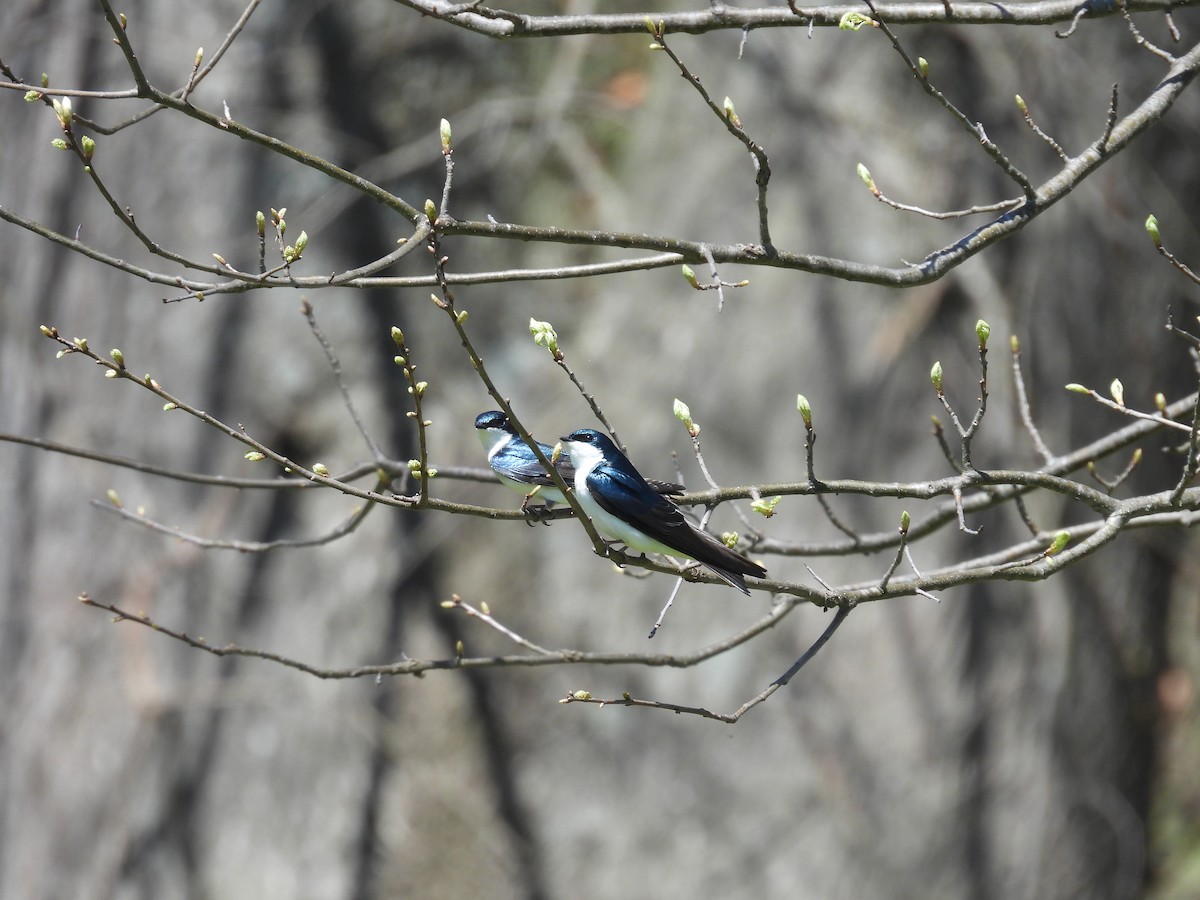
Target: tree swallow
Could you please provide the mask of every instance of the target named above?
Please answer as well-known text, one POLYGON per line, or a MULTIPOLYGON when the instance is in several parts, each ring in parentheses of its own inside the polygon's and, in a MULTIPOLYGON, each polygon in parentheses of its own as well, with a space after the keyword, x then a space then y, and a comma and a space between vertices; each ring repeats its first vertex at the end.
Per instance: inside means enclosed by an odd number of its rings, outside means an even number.
MULTIPOLYGON (((503 412, 494 410, 479 414, 475 420, 475 428, 487 455, 489 465, 502 483, 527 496, 523 510, 535 492, 548 504, 565 503, 564 497, 532 450, 520 437, 503 412)), ((565 452, 555 465, 567 485, 575 484, 575 469, 565 452)), ((650 481, 648 485, 651 491, 663 494, 677 495, 685 492, 682 485, 668 482, 650 481)), ((539 447, 547 459, 552 458, 553 448, 537 441, 539 447)))
POLYGON ((560 439, 574 466, 574 487, 579 503, 599 531, 635 550, 687 557, 699 562, 728 584, 749 595, 744 576, 766 577, 767 572, 763 567, 734 552, 715 537, 691 524, 677 505, 654 490, 608 437, 592 429, 580 429, 560 439))

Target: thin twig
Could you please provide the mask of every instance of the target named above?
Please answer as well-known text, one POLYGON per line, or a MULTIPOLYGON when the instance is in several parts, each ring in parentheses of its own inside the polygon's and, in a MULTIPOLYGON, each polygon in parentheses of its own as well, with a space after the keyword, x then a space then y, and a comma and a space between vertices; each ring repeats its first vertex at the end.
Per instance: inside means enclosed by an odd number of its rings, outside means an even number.
POLYGON ((1020 345, 1019 340, 1015 335, 1010 338, 1010 345, 1012 357, 1012 367, 1016 396, 1017 408, 1025 428, 1033 441, 1035 447, 1046 465, 1053 465, 1056 458, 1044 441, 1034 421, 1031 406, 1020 363, 1020 345))
POLYGON ((374 460, 385 458, 378 444, 370 433, 358 412, 344 378, 340 361, 334 349, 316 321, 313 305, 305 298, 300 307, 312 332, 325 354, 346 409, 359 432, 362 436, 374 460))

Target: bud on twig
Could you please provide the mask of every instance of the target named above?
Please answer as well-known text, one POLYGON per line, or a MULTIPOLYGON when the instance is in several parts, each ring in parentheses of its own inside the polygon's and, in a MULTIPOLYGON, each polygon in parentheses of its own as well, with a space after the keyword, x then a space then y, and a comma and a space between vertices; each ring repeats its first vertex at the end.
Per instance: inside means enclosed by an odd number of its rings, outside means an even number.
POLYGON ((937 393, 941 395, 943 388, 943 373, 940 361, 936 361, 932 366, 930 374, 930 380, 937 393))
POLYGON ((1122 382, 1118 379, 1114 379, 1110 386, 1110 393, 1114 400, 1119 406, 1124 407, 1125 405, 1123 393, 1123 387, 1122 382))
POLYGON ((1091 390, 1083 385, 1076 383, 1070 383, 1065 385, 1065 389, 1072 392, 1086 394, 1090 394, 1091 390))
POLYGON ((312 465, 312 471, 319 476, 325 477, 329 477, 330 473, 328 468, 322 463, 319 462, 312 465))
POLYGON ((873 195, 878 196, 880 192, 876 186, 872 176, 867 167, 860 162, 857 166, 857 173, 860 178, 872 193, 873 195))
POLYGON ((534 339, 535 344, 546 348, 556 361, 562 361, 563 355, 558 344, 556 331, 549 322, 541 321, 531 318, 529 325, 530 332, 534 339))
POLYGON ((449 154, 452 149, 452 137, 451 126, 447 119, 443 118, 440 121, 439 133, 443 154, 449 154))
POLYGON ((673 415, 684 424, 689 434, 693 439, 699 436, 701 429, 693 420, 688 405, 676 397, 673 402, 673 415))
POLYGON ((839 22, 839 29, 846 31, 858 31, 865 25, 878 28, 878 23, 870 17, 861 13, 852 11, 844 14, 839 22))
POLYGON ((52 98, 52 107, 63 131, 66 132, 70 130, 73 119, 72 101, 70 97, 64 97, 62 98, 52 98))
POLYGON ((801 416, 807 430, 812 430, 812 412, 810 404, 805 395, 801 394, 797 394, 797 409, 801 416))
POLYGON ((976 322, 975 331, 979 342, 979 346, 981 350, 986 348, 987 342, 990 335, 990 326, 984 319, 980 319, 976 322))
POLYGON ((696 290, 702 290, 701 286, 698 282, 697 276, 692 268, 686 264, 681 266, 681 272, 686 281, 696 290))
POLYGON ((95 140, 89 136, 83 135, 80 141, 80 149, 85 161, 89 163, 92 159, 95 148, 95 140))
POLYGON ((751 505, 752 510, 760 514, 766 518, 772 518, 775 514, 775 509, 781 500, 782 496, 776 496, 769 499, 758 499, 753 501, 751 505))
POLYGON ((1154 215, 1149 215, 1145 222, 1145 228, 1156 248, 1161 248, 1162 244, 1157 220, 1154 215))
POLYGON ((739 119, 736 113, 733 102, 730 97, 726 96, 723 103, 723 110, 726 118, 733 126, 740 129, 742 127, 739 119))
POLYGON ((1056 555, 1066 547, 1070 540, 1070 532, 1063 530, 1057 532, 1050 547, 1044 552, 1043 556, 1050 557, 1056 555))

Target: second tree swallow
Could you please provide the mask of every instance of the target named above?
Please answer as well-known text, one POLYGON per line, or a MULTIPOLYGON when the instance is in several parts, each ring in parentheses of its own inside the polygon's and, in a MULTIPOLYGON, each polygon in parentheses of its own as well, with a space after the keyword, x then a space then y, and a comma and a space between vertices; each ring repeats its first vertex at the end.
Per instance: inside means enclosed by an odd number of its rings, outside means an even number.
POLYGON ((694 526, 676 504, 654 490, 608 437, 592 429, 580 429, 562 438, 564 451, 569 454, 574 470, 574 489, 580 504, 598 530, 636 550, 695 559, 728 584, 749 595, 744 576, 766 577, 765 568, 733 551, 714 536, 694 526))
MULTIPOLYGON (((532 450, 519 435, 503 412, 494 410, 479 414, 475 420, 475 428, 487 455, 489 465, 502 483, 526 496, 526 505, 535 491, 548 504, 565 503, 564 497, 532 450)), ((565 452, 555 465, 564 480, 569 486, 575 483, 575 469, 565 452)), ((652 491, 663 494, 677 495, 685 492, 682 485, 668 482, 652 481, 647 484, 652 491)), ((547 460, 552 457, 553 448, 540 442, 536 442, 547 460)))

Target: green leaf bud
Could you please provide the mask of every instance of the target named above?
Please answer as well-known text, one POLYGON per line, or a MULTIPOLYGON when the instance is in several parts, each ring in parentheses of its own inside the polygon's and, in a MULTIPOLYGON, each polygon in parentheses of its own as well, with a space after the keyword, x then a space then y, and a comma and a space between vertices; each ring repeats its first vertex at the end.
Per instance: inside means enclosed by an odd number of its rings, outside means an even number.
POLYGON ((1156 247, 1162 246, 1157 218, 1153 215, 1151 215, 1146 219, 1144 227, 1156 247))
POLYGON ((169 402, 164 404, 163 411, 171 411, 177 408, 177 404, 173 402, 169 402))
POLYGON ((1164 394, 1160 392, 1155 394, 1154 400, 1156 409, 1160 413, 1165 413, 1167 405, 1167 402, 1164 394))
POLYGON ((863 163, 858 163, 857 168, 857 174, 874 196, 879 196, 880 193, 868 168, 863 163))
POLYGON ((61 98, 52 98, 52 107, 63 131, 69 131, 73 120, 72 102, 70 97, 65 97, 61 98))
POLYGON ((561 359, 561 353, 558 343, 557 333, 549 322, 541 321, 531 318, 529 325, 530 332, 536 345, 543 346, 557 359, 561 359))
POLYGON ((806 428, 811 430, 812 426, 812 410, 809 401, 805 395, 801 394, 797 394, 796 405, 806 428))
POLYGON ((452 133, 450 124, 447 119, 443 118, 440 121, 439 130, 440 140, 443 153, 448 154, 452 148, 452 133))
POLYGON ((319 476, 324 477, 329 477, 330 472, 325 464, 319 462, 312 465, 312 471, 319 476))
POLYGON ((44 96, 42 93, 35 90, 30 90, 25 93, 24 97, 25 101, 30 103, 39 101, 44 96))
POLYGON ((125 368, 125 363, 122 351, 117 348, 113 348, 110 352, 110 356, 119 368, 125 368))
POLYGON ((1023 115, 1028 115, 1028 109, 1026 104, 1020 94, 1016 94, 1014 99, 1018 108, 1023 115))
POLYGON ((989 338, 991 329, 989 324, 984 319, 979 319, 976 324, 975 329, 979 344, 980 349, 985 349, 989 338))
POLYGON ((917 66, 921 79, 927 79, 929 70, 929 62, 923 57, 918 57, 917 66))
POLYGON ((56 149, 65 150, 69 149, 69 145, 64 139, 60 138, 56 138, 51 141, 52 146, 56 148, 56 149))
POLYGON ((428 220, 431 224, 435 222, 437 217, 437 208, 432 199, 426 199, 424 206, 424 212, 428 220))
POLYGON ((740 120, 736 113, 733 102, 730 97, 726 96, 723 102, 723 110, 726 118, 733 126, 739 129, 742 127, 740 120))
POLYGON ((780 495, 769 499, 757 499, 752 502, 751 507, 753 511, 758 513, 767 518, 775 516, 775 509, 782 498, 780 495))
POLYGON ((244 459, 251 462, 256 462, 261 461, 267 457, 260 451, 253 450, 244 454, 244 459))
POLYGON ((693 421, 688 405, 676 397, 673 402, 673 415, 684 424, 690 436, 694 438, 698 437, 701 430, 700 426, 693 421))
POLYGON ((727 548, 732 549, 735 547, 739 539, 739 534, 736 532, 724 532, 721 536, 721 541, 727 548))
POLYGON ((397 347, 403 348, 405 339, 403 331, 398 326, 392 326, 390 333, 392 338, 397 347))
POLYGON ((1014 355, 1020 353, 1020 342, 1018 336, 1012 335, 1010 338, 1010 350, 1014 355))
POLYGON ((298 259, 303 253, 309 240, 306 231, 302 230, 295 243, 295 255, 298 259))
POLYGON ((933 365, 930 372, 930 379, 933 386, 940 396, 943 391, 943 371, 940 361, 936 361, 933 365))
POLYGON ((123 508, 123 504, 118 494, 115 489, 110 488, 106 491, 106 495, 111 504, 118 509, 123 508))
POLYGON ((911 518, 910 513, 906 510, 901 512, 900 525, 900 530, 902 534, 907 534, 911 524, 911 518))
POLYGON ((1078 383, 1070 383, 1065 385, 1065 389, 1072 392, 1084 394, 1090 394, 1092 390, 1078 383))
POLYGON ((702 290, 702 288, 693 269, 686 264, 681 266, 681 272, 686 281, 696 290, 702 290))
POLYGON ((1056 555, 1066 547, 1070 540, 1070 533, 1065 530, 1057 532, 1050 547, 1044 552, 1044 556, 1048 557, 1056 555))
POLYGON ((265 232, 266 218, 263 212, 261 210, 256 212, 255 221, 256 219, 256 228, 257 234, 261 237, 265 236, 265 232))
POLYGON ((852 11, 844 14, 839 22, 839 29, 846 31, 858 31, 865 25, 878 28, 878 24, 875 20, 868 16, 859 12, 852 11))
POLYGON ((1114 379, 1110 386, 1110 393, 1116 403, 1123 408, 1125 404, 1123 392, 1123 383, 1118 379, 1114 379))

